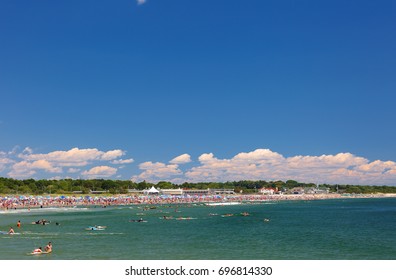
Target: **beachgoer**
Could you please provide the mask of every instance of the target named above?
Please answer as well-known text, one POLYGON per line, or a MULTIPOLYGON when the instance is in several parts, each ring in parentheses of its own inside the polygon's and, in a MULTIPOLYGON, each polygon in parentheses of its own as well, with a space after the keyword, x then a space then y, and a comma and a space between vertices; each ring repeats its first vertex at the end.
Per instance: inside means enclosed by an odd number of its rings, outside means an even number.
POLYGON ((15 232, 13 228, 11 226, 10 229, 8 233, 9 234, 15 234, 15 232))
POLYGON ((53 243, 49 242, 44 249, 45 251, 45 252, 49 253, 52 252, 52 244, 53 243))
POLYGON ((17 227, 20 228, 21 226, 21 224, 20 219, 17 223, 17 227))
POLYGON ((32 253, 42 253, 42 247, 40 247, 38 248, 33 250, 32 253))

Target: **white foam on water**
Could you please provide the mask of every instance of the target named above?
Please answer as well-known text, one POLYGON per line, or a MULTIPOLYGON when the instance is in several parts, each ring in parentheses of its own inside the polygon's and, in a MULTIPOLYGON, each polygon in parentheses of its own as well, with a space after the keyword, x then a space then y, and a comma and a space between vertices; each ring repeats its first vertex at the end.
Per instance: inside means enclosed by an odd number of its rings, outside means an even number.
POLYGON ((89 208, 69 207, 50 207, 46 208, 37 208, 25 209, 27 208, 21 209, 16 209, 4 210, 0 211, 0 214, 12 214, 31 213, 35 213, 54 212, 76 212, 85 211, 89 210, 89 208))

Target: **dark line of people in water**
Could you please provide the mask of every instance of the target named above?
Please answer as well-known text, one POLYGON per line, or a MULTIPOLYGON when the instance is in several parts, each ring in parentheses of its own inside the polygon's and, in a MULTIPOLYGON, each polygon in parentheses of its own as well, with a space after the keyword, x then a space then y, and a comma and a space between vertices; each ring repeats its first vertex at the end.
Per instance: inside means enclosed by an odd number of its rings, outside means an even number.
POLYGON ((37 224, 46 225, 50 224, 50 221, 44 220, 46 219, 42 219, 35 222, 32 222, 32 224, 37 224))

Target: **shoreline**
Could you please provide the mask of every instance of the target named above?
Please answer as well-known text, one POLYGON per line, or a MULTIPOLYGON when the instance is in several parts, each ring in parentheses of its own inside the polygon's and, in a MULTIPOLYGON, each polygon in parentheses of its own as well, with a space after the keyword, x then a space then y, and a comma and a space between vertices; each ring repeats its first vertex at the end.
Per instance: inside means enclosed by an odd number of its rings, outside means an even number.
POLYGON ((102 207, 122 205, 158 205, 167 204, 176 205, 181 204, 238 202, 243 203, 279 201, 300 201, 317 200, 340 199, 369 198, 396 198, 396 194, 293 194, 291 195, 226 195, 204 196, 166 196, 150 195, 146 196, 126 195, 102 196, 104 195, 84 196, 78 196, 74 195, 70 196, 63 195, 53 196, 0 196, 0 209, 5 210, 20 209, 65 207, 86 206, 100 206, 102 207))

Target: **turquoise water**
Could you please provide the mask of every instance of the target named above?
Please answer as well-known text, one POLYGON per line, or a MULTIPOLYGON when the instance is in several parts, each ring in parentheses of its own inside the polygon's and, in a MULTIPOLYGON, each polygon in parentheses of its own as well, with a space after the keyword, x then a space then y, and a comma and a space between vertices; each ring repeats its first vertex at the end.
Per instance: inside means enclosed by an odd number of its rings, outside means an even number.
POLYGON ((0 211, 0 231, 7 231, 11 225, 20 234, 11 236, 0 234, 0 259, 19 260, 29 259, 62 260, 78 259, 83 260, 97 259, 128 260, 148 259, 153 260, 200 259, 205 260, 214 259, 223 260, 227 259, 310 260, 354 259, 359 260, 396 259, 396 198, 383 198, 379 199, 355 199, 308 201, 286 201, 211 207, 201 205, 159 206, 154 209, 144 210, 142 206, 113 206, 105 208, 33 209, 29 212, 25 210, 0 211), (28 257, 27 253, 39 246, 43 247, 52 240, 54 250, 52 254, 28 257), (108 226, 104 231, 88 231, 84 228, 96 225, 108 226), (35 225, 30 223, 43 218, 52 222, 48 225, 35 225), (189 220, 162 219, 163 215, 177 217, 193 217, 189 220), (148 222, 142 223, 129 221, 140 217, 148 222), (19 230, 15 225, 19 219, 23 224, 19 230), (241 216, 240 212, 250 212, 250 216, 241 216), (234 216, 222 217, 222 215, 231 212, 234 216))

